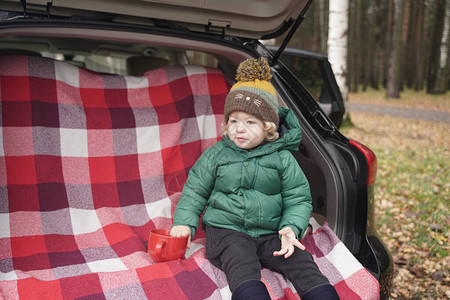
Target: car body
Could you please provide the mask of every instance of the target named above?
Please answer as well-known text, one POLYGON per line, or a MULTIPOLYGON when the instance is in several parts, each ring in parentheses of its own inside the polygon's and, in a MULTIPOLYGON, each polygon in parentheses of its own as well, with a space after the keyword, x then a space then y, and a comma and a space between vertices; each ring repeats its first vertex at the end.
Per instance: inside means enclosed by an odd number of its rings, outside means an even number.
POLYGON ((94 71, 127 75, 138 75, 145 71, 169 64, 203 64, 221 69, 232 84, 237 65, 246 58, 263 56, 267 58, 272 68, 273 77, 272 82, 280 95, 280 103, 292 109, 302 125, 303 137, 300 151, 294 154, 309 180, 313 199, 314 215, 322 221, 326 221, 338 237, 359 261, 380 283, 381 297, 388 298, 393 270, 392 258, 376 232, 374 224, 374 189, 377 165, 374 153, 365 146, 342 135, 338 130, 344 111, 343 102, 326 56, 299 50, 266 47, 259 41, 277 36, 299 25, 309 5, 309 1, 274 0, 270 1, 150 1, 60 1, 18 0, 0 2, 0 53, 38 55, 65 61, 94 71), (320 84, 308 91, 307 76, 296 72, 294 60, 302 61, 308 71, 313 63, 319 71, 311 76, 320 80, 320 84))

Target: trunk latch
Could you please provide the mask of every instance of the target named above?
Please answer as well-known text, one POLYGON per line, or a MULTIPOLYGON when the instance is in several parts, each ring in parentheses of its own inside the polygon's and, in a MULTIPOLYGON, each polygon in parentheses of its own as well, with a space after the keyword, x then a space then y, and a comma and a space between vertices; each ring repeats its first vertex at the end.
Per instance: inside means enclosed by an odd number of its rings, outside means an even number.
POLYGON ((207 33, 218 34, 222 36, 226 35, 225 34, 225 29, 230 27, 231 25, 231 21, 217 20, 209 19, 208 22, 208 26, 207 24, 206 31, 207 33))
POLYGON ((38 14, 46 13, 48 19, 50 16, 50 9, 52 5, 52 1, 41 0, 40 3, 27 3, 27 0, 21 0, 21 3, 23 7, 24 18, 26 18, 28 13, 40 13, 38 14))

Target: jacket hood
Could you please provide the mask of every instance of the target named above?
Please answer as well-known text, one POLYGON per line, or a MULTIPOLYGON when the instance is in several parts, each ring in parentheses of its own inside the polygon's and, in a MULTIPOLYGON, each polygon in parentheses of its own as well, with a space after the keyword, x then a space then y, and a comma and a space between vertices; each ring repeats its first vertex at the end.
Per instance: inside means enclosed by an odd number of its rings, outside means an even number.
POLYGON ((297 118, 291 110, 283 107, 279 107, 279 117, 280 119, 278 131, 280 135, 279 139, 271 143, 273 147, 276 147, 279 142, 281 144, 278 149, 284 149, 292 151, 298 151, 300 145, 301 139, 301 127, 299 122, 297 118))
POLYGON ((279 115, 279 125, 278 130, 280 137, 276 141, 272 142, 265 143, 255 148, 250 152, 247 150, 237 147, 235 143, 231 141, 228 137, 224 136, 223 139, 226 145, 238 151, 247 152, 252 153, 248 156, 256 156, 266 154, 277 151, 281 150, 298 151, 300 145, 301 139, 301 127, 296 116, 294 114, 289 108, 279 107, 278 111, 279 115))

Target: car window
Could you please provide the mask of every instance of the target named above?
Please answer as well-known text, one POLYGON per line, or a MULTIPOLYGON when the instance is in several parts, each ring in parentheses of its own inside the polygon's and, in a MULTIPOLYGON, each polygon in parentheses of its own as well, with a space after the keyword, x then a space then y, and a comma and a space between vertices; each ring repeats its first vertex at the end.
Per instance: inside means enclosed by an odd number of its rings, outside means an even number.
POLYGON ((89 69, 95 71, 99 72, 116 74, 123 75, 127 75, 127 69, 126 58, 108 55, 96 54, 83 54, 69 55, 60 53, 42 52, 42 56, 56 59, 57 60, 64 61, 77 66, 89 69))
POLYGON ((281 62, 290 70, 305 87, 309 91, 316 101, 320 101, 323 89, 326 89, 321 69, 319 63, 318 59, 310 59, 302 57, 294 56, 287 54, 282 54, 280 58, 281 62))
POLYGON ((194 64, 217 68, 218 64, 218 61, 213 55, 206 53, 198 51, 188 50, 187 52, 186 50, 186 55, 190 64, 194 64))
POLYGON ((333 122, 338 128, 342 120, 345 110, 342 97, 337 86, 331 67, 325 56, 318 54, 294 49, 294 50, 285 50, 280 57, 281 61, 303 85, 308 90, 312 97, 316 100, 323 111, 333 122))
POLYGON ((69 63, 98 72, 125 75, 140 76, 150 70, 169 65, 182 64, 193 64, 214 67, 218 67, 218 61, 213 55, 199 51, 178 48, 164 47, 141 43, 130 43, 83 39, 72 39, 57 37, 43 37, 42 40, 32 36, 11 36, 4 39, 0 45, 0 54, 22 54, 46 57, 69 63))

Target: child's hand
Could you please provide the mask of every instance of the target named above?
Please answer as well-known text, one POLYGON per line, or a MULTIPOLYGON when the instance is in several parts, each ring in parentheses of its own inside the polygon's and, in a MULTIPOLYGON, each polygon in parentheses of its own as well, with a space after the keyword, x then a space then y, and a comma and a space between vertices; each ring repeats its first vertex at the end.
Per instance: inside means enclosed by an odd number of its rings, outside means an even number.
POLYGON ((294 246, 297 247, 302 250, 305 250, 305 248, 296 238, 294 231, 289 227, 285 227, 279 231, 279 235, 281 236, 281 249, 280 251, 276 251, 272 254, 275 256, 280 256, 284 255, 285 259, 289 257, 293 254, 295 249, 294 246))
POLYGON ((170 236, 175 237, 183 237, 188 236, 188 239, 187 248, 190 248, 191 244, 191 231, 189 227, 188 226, 180 225, 175 225, 177 226, 173 226, 170 232, 170 236))

